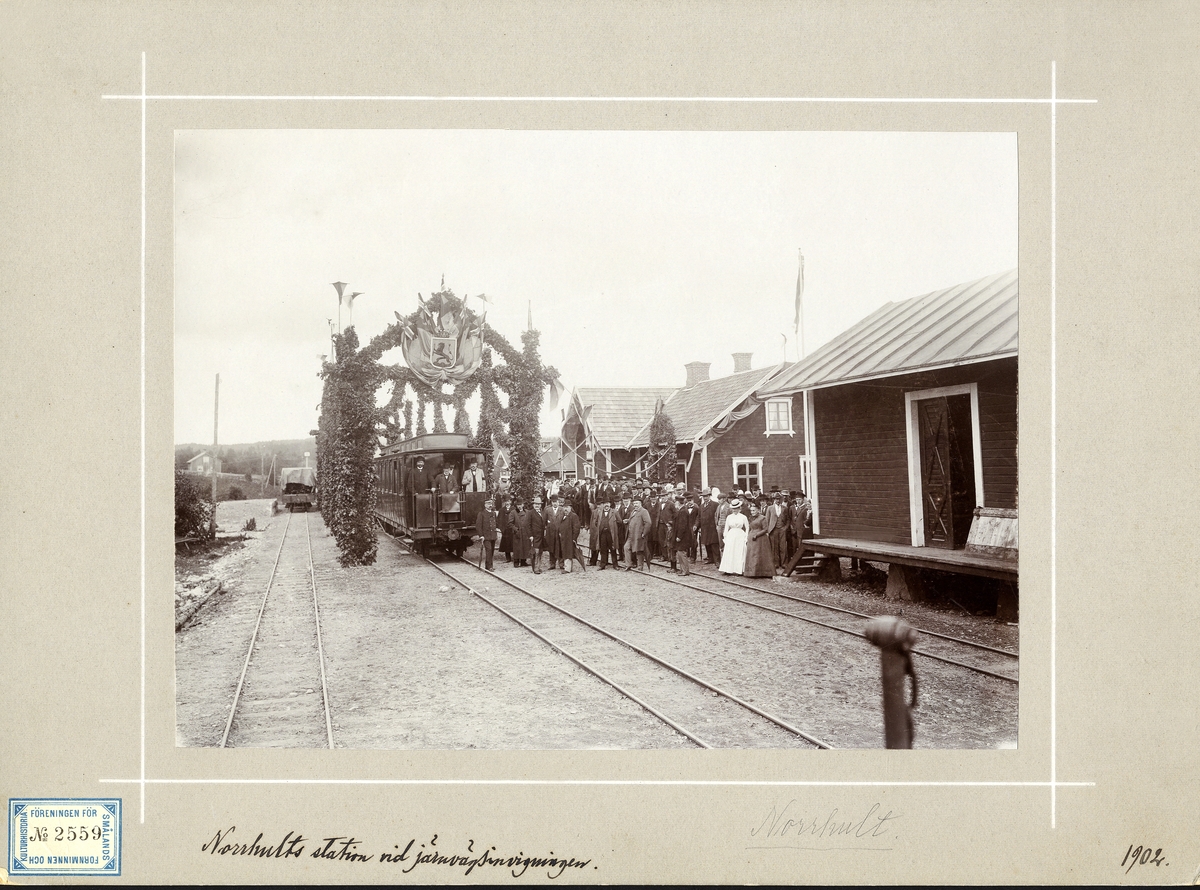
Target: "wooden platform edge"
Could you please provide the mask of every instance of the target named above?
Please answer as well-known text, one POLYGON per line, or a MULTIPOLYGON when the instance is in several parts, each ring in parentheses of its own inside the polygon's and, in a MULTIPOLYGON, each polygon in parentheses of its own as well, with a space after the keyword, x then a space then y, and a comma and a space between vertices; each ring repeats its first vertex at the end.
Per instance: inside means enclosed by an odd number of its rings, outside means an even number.
POLYGON ((939 560, 935 557, 901 554, 871 546, 871 542, 850 545, 833 543, 823 538, 804 539, 802 543, 805 548, 821 553, 881 562, 894 563, 939 571, 983 577, 1012 582, 1018 581, 1019 573, 1016 563, 1011 567, 989 563, 939 560))

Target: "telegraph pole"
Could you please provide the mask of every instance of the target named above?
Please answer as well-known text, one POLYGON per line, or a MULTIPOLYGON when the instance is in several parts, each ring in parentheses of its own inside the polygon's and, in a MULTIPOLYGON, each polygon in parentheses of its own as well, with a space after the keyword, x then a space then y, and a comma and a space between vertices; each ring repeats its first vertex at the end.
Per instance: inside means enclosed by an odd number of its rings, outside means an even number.
POLYGON ((215 382, 214 399, 214 429, 212 463, 212 479, 211 490, 213 509, 210 524, 210 533, 215 539, 216 529, 217 478, 218 466, 218 420, 219 398, 219 373, 217 373, 215 382))

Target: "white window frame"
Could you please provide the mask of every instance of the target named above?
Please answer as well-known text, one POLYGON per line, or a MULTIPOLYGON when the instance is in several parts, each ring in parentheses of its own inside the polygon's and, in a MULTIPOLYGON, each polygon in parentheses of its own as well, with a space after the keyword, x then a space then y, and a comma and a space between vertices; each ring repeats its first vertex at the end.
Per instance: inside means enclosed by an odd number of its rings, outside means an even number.
POLYGON ((764 436, 779 435, 787 435, 793 437, 795 436, 794 425, 792 413, 792 400, 790 396, 785 398, 776 398, 770 399, 765 402, 764 415, 766 428, 764 432, 764 436), (787 409, 787 429, 773 430, 770 427, 770 406, 773 404, 785 404, 787 409))
POLYGON ((755 457, 736 457, 732 458, 733 479, 733 490, 739 489, 737 465, 740 463, 753 464, 757 464, 757 470, 759 490, 761 490, 764 483, 763 468, 763 456, 755 457))
POLYGON ((924 528, 923 493, 921 478, 919 444, 920 440, 917 407, 916 403, 921 400, 965 394, 970 396, 971 406, 972 437, 976 506, 984 506, 983 470, 978 390, 977 383, 973 382, 905 393, 905 408, 909 479, 911 539, 913 546, 925 547, 924 528))

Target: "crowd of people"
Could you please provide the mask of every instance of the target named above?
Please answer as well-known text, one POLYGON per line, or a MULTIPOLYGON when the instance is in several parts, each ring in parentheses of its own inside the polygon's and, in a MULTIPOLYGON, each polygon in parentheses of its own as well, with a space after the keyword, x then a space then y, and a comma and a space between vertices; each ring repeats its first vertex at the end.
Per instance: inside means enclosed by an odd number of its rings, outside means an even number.
POLYGON ((785 571, 812 532, 812 508, 804 492, 785 490, 723 493, 716 487, 705 493, 687 490, 683 483, 618 482, 603 476, 597 481, 560 483, 554 480, 528 504, 507 492, 497 492, 476 519, 476 530, 483 540, 481 559, 492 570, 498 549, 514 567, 527 567, 540 574, 544 567, 570 572, 588 565, 646 571, 653 557, 669 563, 672 571, 687 576, 699 558, 723 574, 768 578, 785 571), (588 531, 586 548, 578 543, 582 530, 588 531))

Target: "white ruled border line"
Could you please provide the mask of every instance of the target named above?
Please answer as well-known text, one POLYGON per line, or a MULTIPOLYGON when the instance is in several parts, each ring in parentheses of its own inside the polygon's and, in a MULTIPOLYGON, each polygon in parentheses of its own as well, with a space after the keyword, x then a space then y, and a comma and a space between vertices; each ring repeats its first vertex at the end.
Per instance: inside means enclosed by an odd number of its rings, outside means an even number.
POLYGON ((374 95, 345 96, 340 95, 148 94, 103 94, 102 100, 207 101, 385 102, 516 103, 653 103, 754 104, 819 103, 841 104, 1039 104, 1047 105, 1066 104, 1096 104, 1098 99, 953 97, 904 98, 900 97, 659 97, 645 96, 610 97, 604 96, 452 96, 420 95, 398 96, 374 95))
POLYGON ((99 783, 110 784, 214 785, 446 785, 541 786, 710 786, 733 787, 1036 787, 1094 787, 1096 782, 981 780, 943 781, 905 780, 885 781, 861 780, 638 780, 599 779, 593 780, 569 779, 348 779, 263 778, 227 779, 216 778, 151 779, 100 779, 99 783))
POLYGON ((1057 105, 1098 104, 1095 98, 1059 98, 1057 94, 1056 61, 1052 60, 1050 97, 740 97, 466 96, 403 96, 148 94, 146 90, 146 53, 142 53, 142 91, 138 94, 102 94, 101 100, 135 100, 141 103, 142 202, 141 311, 142 337, 141 394, 142 444, 142 575, 141 641, 142 645, 141 764, 139 780, 99 780, 112 783, 132 783, 140 785, 140 822, 145 822, 145 785, 150 784, 416 784, 563 785, 682 785, 884 787, 1046 787, 1050 789, 1051 830, 1055 829, 1058 787, 1094 787, 1094 782, 1061 782, 1057 780, 1056 709, 1056 639, 1057 617, 1056 580, 1057 481, 1056 314, 1056 183, 1057 105), (1051 294, 1050 303, 1051 325, 1051 443, 1051 568, 1050 596, 1051 614, 1050 667, 1050 777, 1049 781, 953 782, 755 782, 599 780, 198 780, 147 779, 145 773, 145 640, 146 636, 145 563, 146 456, 145 451, 146 402, 145 393, 145 278, 146 124, 147 102, 152 101, 225 101, 498 103, 755 104, 954 104, 1049 105, 1051 114, 1051 294))

